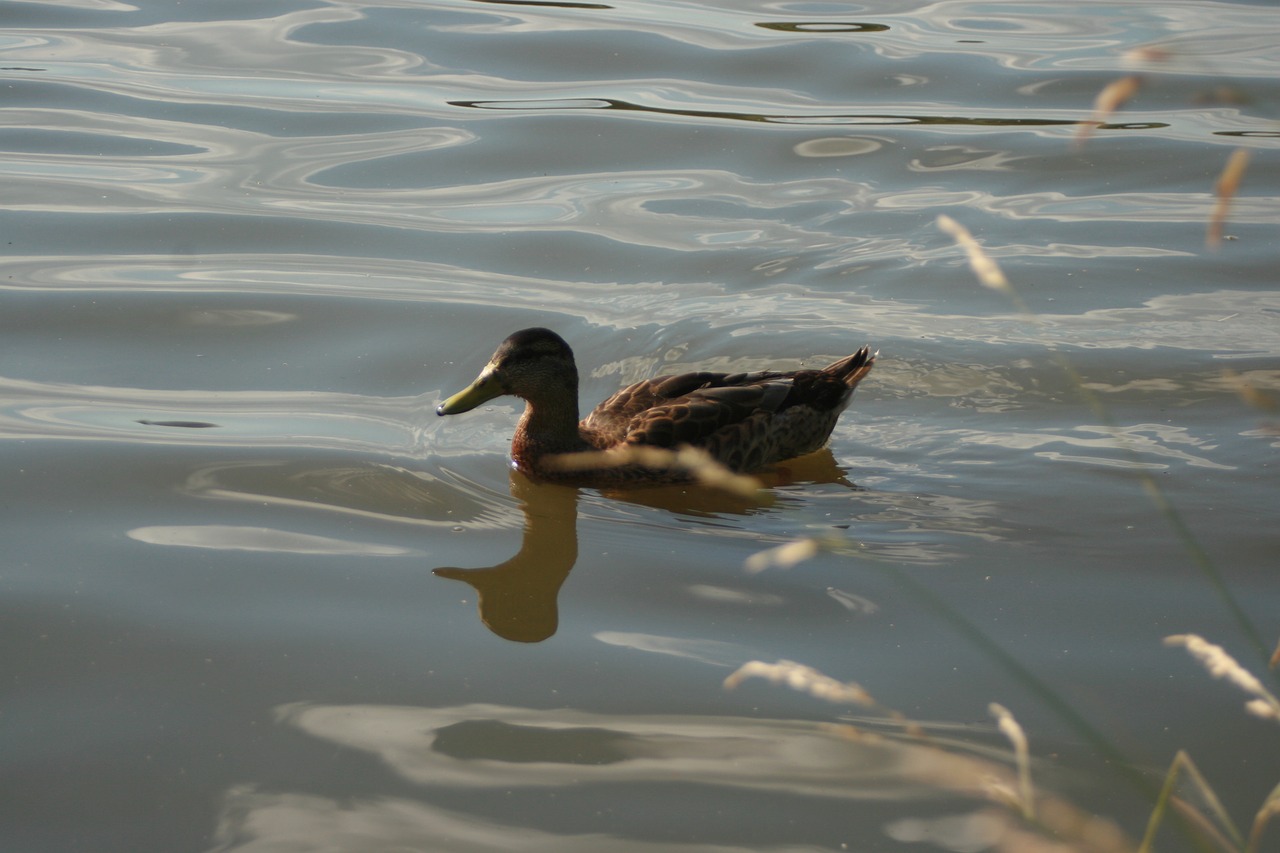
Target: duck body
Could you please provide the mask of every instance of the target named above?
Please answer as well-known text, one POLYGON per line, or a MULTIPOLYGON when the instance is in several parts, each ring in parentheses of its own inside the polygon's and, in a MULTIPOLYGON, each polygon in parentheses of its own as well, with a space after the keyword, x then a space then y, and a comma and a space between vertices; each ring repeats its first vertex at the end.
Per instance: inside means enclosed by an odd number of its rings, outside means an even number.
POLYGON ((535 327, 508 336, 472 385, 440 404, 436 413, 443 416, 466 412, 498 396, 513 395, 527 402, 512 442, 512 465, 534 479, 617 485, 650 485, 690 481, 690 473, 676 466, 639 463, 629 451, 651 448, 675 451, 687 446, 697 447, 733 472, 751 472, 822 448, 860 381, 870 372, 876 356, 866 347, 819 370, 740 373, 694 372, 656 377, 622 388, 579 421, 577 369, 571 349, 555 332, 535 327))

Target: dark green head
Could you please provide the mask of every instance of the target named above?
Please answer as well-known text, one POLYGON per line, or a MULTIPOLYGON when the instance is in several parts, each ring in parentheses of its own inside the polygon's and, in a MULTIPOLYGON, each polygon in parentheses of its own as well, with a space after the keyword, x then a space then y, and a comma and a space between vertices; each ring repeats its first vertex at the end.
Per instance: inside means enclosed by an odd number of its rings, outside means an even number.
POLYGON ((514 333, 504 340, 480 374, 467 388, 448 398, 437 409, 437 414, 443 416, 469 411, 499 396, 510 395, 532 401, 561 399, 567 394, 576 408, 578 378, 572 350, 560 336, 546 328, 530 328, 514 333))

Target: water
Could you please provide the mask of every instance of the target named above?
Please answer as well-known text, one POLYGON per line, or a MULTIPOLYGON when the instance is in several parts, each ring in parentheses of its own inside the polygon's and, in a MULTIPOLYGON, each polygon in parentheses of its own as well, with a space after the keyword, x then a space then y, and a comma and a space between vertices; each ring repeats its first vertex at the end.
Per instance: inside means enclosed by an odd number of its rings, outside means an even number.
POLYGON ((985 808, 972 771, 945 773, 966 749, 1005 748, 986 706, 1007 705, 1029 733, 1039 787, 1139 837, 1151 807, 1144 789, 1185 748, 1243 827, 1280 777, 1278 729, 1243 712, 1245 696, 1160 640, 1171 633, 1203 633, 1260 675, 1280 630, 1274 521, 1278 416, 1243 400, 1239 388, 1280 391, 1276 231, 1280 26, 1269 3, 878 3, 154 2, 3 2, 3 290, 0 419, 7 549, 0 567, 5 678, 0 846, 13 851, 540 850, 627 851, 1012 849, 1018 842, 985 808), (823 454, 774 472, 770 506, 699 492, 622 495, 533 485, 507 474, 511 401, 442 421, 433 406, 469 381, 504 335, 531 324, 555 327, 577 350, 588 404, 637 379, 693 367, 742 370, 822 363, 870 342, 882 355, 823 454), (893 735, 878 713, 752 681, 726 692, 722 679, 750 659, 799 661, 864 688, 958 747, 944 756, 910 738, 861 743, 814 725, 842 718, 893 735), (1000 264, 1037 319, 976 282, 937 215, 964 223, 1000 264), (1236 147, 1253 155, 1217 252, 1204 248, 1216 177, 1236 147), (1103 85, 1140 71, 1141 91, 1078 147, 1072 140, 1103 85), (749 557, 802 536, 847 541, 792 568, 746 572, 749 557), (1220 574, 1206 573, 1144 491, 1141 474, 1155 480, 1220 574), (1103 405, 1091 409, 1058 361, 1064 359, 1103 405))

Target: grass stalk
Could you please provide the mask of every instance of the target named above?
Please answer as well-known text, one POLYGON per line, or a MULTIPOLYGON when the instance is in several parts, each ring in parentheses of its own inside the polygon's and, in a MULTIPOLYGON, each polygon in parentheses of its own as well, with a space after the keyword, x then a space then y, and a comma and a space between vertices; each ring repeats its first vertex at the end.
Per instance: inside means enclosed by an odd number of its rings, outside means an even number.
POLYGON ((1170 803, 1179 801, 1173 793, 1180 776, 1185 775, 1191 780, 1208 805, 1211 812, 1217 821, 1217 825, 1195 818, 1204 818, 1197 810, 1182 810, 1184 816, 1196 823, 1202 834, 1210 838, 1214 838, 1220 849, 1227 853, 1244 849, 1244 840, 1215 793, 1186 752, 1179 750, 1165 775, 1161 789, 1149 819, 1138 853, 1150 853, 1157 830, 1162 822, 1170 803), (1224 838, 1218 828, 1226 829, 1229 838, 1224 838))
POLYGON ((991 703, 989 707, 990 712, 997 721, 997 726, 1010 742, 1013 747, 1018 778, 1017 805, 1024 820, 1031 824, 1036 819, 1035 806, 1035 796, 1031 778, 1029 746, 1025 732, 1008 709, 997 703, 991 703))
POLYGON ((1271 819, 1280 814, 1280 785, 1277 785, 1270 793, 1262 806, 1256 814, 1246 848, 1246 853, 1257 853, 1260 849, 1262 835, 1271 819))

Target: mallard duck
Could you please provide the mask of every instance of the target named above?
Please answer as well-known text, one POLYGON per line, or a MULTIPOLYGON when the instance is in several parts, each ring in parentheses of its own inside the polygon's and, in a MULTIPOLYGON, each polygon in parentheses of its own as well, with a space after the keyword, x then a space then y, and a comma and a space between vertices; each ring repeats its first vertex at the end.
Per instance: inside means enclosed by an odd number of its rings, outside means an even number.
POLYGON ((504 394, 524 399, 527 403, 512 440, 512 466, 534 479, 640 485, 689 481, 688 471, 639 461, 628 450, 654 447, 675 450, 689 445, 700 449, 734 472, 749 472, 822 448, 859 382, 871 371, 876 356, 866 347, 821 369, 786 372, 723 373, 697 372, 661 376, 630 385, 611 396, 579 422, 578 374, 572 350, 560 336, 545 328, 529 328, 510 335, 470 386, 445 400, 436 410, 439 416, 463 413, 504 394), (581 454, 588 464, 565 464, 581 454))

